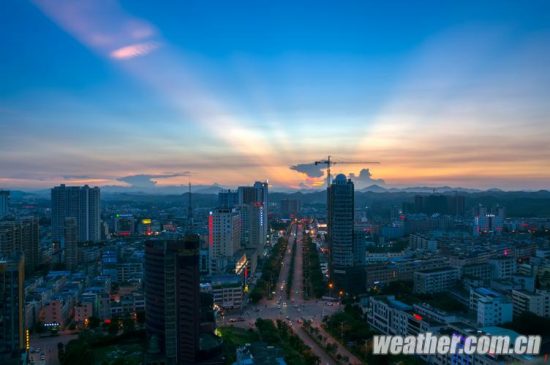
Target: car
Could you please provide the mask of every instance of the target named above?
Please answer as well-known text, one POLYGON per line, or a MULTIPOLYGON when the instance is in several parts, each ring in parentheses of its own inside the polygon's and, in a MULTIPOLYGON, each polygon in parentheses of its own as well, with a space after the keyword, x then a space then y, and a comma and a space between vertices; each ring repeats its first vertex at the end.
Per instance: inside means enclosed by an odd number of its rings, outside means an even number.
POLYGON ((232 318, 228 321, 231 323, 234 323, 238 321, 234 318, 232 318))
POLYGON ((40 356, 40 360, 44 361, 46 358, 44 354, 43 354, 40 356))

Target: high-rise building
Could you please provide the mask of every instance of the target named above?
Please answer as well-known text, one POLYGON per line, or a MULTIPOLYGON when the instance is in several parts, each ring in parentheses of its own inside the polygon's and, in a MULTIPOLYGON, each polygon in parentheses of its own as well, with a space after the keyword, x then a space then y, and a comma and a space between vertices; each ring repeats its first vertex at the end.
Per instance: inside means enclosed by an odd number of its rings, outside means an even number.
POLYGON ((183 239, 175 240, 150 240, 145 243, 145 285, 146 307, 146 328, 149 341, 156 344, 160 353, 154 358, 166 364, 192 364, 196 363, 199 347, 200 323, 200 294, 199 253, 200 239, 198 235, 188 234, 183 239))
POLYGON ((4 256, 8 256, 14 253, 23 253, 25 257, 26 274, 30 276, 39 264, 39 226, 38 219, 33 217, 27 217, 19 220, 9 220, 0 222, 0 257, 4 256))
POLYGON ((209 221, 209 242, 211 243, 210 250, 210 273, 224 273, 236 252, 240 247, 240 236, 241 232, 240 221, 240 214, 235 209, 229 208, 217 208, 210 214, 209 221))
POLYGON ((298 216, 300 212, 301 206, 301 201, 296 199, 282 199, 280 205, 280 209, 281 217, 286 218, 294 218, 298 216))
POLYGON ((257 193, 256 189, 252 186, 242 186, 238 187, 238 204, 240 205, 247 204, 251 204, 257 202, 257 193))
POLYGON ((32 274, 36 269, 40 263, 39 233, 39 220, 35 217, 27 217, 20 220, 21 230, 21 244, 24 255, 25 263, 25 271, 27 275, 32 274))
POLYGON ((63 240, 64 234, 65 217, 73 217, 76 219, 78 232, 78 241, 97 241, 101 239, 100 220, 100 191, 99 187, 79 186, 70 187, 63 184, 51 190, 52 212, 52 239, 59 241, 63 240))
POLYGON ((9 191, 0 190, 0 218, 1 218, 7 215, 9 206, 8 207, 9 199, 9 195, 10 195, 9 191))
POLYGON ((227 189, 229 190, 223 190, 218 193, 218 207, 228 208, 232 208, 238 205, 239 203, 239 195, 238 191, 234 191, 227 189))
POLYGON ((497 206, 496 208, 492 209, 480 205, 474 209, 473 234, 477 236, 481 234, 498 234, 502 233, 503 228, 504 224, 505 214, 505 208, 497 206))
POLYGON ((0 257, 6 257, 16 252, 22 252, 21 241, 21 228, 19 224, 15 221, 8 221, 10 220, 0 222, 0 257))
POLYGON ((260 182, 258 181, 254 183, 254 187, 256 190, 256 201, 262 203, 262 208, 260 211, 260 233, 262 237, 260 242, 262 250, 265 244, 268 231, 268 216, 269 194, 268 182, 260 182))
POLYGON ((244 248, 252 248, 259 252, 265 247, 268 229, 268 214, 267 210, 268 202, 268 182, 255 182, 254 186, 242 186, 238 188, 238 200, 241 219, 241 246, 244 248))
POLYGON ((25 348, 24 307, 24 257, 19 253, 15 253, 7 257, 0 258, 0 359, 0 363, 5 364, 18 364, 21 351, 25 348))
POLYGON ((354 234, 354 183, 343 174, 338 174, 328 189, 328 213, 327 222, 329 246, 330 253, 329 258, 329 266, 331 279, 335 280, 337 286, 343 288, 348 287, 347 283, 346 270, 354 266, 353 244, 354 234))
POLYGON ((78 265, 78 229, 77 222, 76 218, 72 217, 65 218, 64 233, 64 238, 63 240, 65 252, 65 262, 67 270, 75 270, 78 265))
POLYGON ((135 232, 135 219, 132 214, 116 214, 115 218, 114 227, 114 231, 117 236, 132 236, 135 232))
POLYGON ((436 213, 455 216, 464 216, 465 210, 465 196, 456 194, 452 195, 432 194, 428 195, 416 195, 414 205, 414 213, 423 213, 429 215, 436 214, 436 213))

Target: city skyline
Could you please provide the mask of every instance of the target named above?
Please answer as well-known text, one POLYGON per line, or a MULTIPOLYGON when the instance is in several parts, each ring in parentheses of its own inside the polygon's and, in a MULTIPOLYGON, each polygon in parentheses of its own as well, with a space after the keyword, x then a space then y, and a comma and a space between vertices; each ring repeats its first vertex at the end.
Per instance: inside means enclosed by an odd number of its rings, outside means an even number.
POLYGON ((550 18, 549 3, 475 2, 448 3, 428 2, 412 7, 400 2, 384 5, 353 2, 337 7, 317 2, 262 4, 257 2, 170 4, 162 6, 124 1, 82 2, 39 0, 27 3, 8 0, 0 17, 3 25, 0 76, 0 188, 42 189, 62 184, 73 185, 154 187, 192 183, 237 186, 257 179, 268 180, 275 189, 324 187, 325 177, 310 163, 332 154, 336 160, 381 160, 381 165, 339 165, 331 172, 352 175, 358 187, 375 184, 389 186, 458 186, 470 188, 550 189, 549 104, 550 18))

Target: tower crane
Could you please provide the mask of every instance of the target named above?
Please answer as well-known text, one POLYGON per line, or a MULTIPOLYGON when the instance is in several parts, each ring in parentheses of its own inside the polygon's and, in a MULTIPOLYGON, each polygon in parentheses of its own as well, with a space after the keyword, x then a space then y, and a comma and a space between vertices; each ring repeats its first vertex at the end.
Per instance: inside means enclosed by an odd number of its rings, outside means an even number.
POLYGON ((316 161, 313 163, 316 165, 326 165, 327 167, 327 189, 330 185, 331 179, 331 165, 342 164, 380 164, 380 162, 372 161, 337 161, 331 160, 331 156, 330 155, 326 158, 328 159, 316 161))

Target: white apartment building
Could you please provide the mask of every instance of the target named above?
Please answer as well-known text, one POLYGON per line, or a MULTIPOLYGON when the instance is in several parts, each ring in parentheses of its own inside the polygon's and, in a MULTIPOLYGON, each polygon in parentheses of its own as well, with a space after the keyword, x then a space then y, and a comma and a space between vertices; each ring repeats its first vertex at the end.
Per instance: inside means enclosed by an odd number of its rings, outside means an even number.
POLYGON ((527 311, 531 312, 542 317, 550 318, 550 291, 538 290, 534 293, 530 293, 522 290, 513 290, 512 292, 513 310, 514 316, 518 316, 527 311))
POLYGON ((229 263, 231 262, 235 253, 240 247, 240 236, 241 230, 239 213, 235 210, 231 208, 216 208, 211 214, 209 218, 210 264, 210 273, 219 274, 225 272, 229 263))
POLYGON ((513 318, 513 306, 511 300, 503 296, 496 297, 490 296, 484 296, 478 300, 477 319, 477 324, 483 327, 494 326, 509 322, 511 322, 513 318))
POLYGON ((414 273, 414 292, 421 294, 429 294, 443 292, 453 287, 459 279, 460 275, 460 270, 456 268, 448 267, 442 268, 428 270, 418 271, 414 273))

